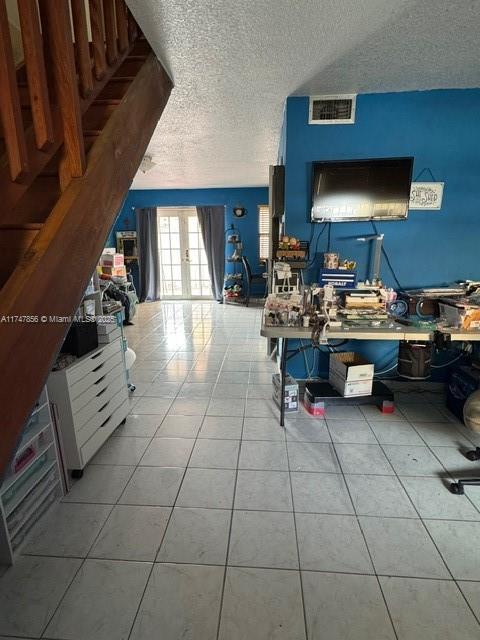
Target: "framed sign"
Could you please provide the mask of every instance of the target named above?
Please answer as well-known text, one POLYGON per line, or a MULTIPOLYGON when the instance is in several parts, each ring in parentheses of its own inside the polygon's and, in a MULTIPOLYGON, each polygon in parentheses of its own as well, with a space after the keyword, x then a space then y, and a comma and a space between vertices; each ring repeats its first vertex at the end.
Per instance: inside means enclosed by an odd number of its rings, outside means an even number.
POLYGON ((412 182, 411 187, 409 209, 412 210, 440 210, 442 205, 444 182, 412 182))

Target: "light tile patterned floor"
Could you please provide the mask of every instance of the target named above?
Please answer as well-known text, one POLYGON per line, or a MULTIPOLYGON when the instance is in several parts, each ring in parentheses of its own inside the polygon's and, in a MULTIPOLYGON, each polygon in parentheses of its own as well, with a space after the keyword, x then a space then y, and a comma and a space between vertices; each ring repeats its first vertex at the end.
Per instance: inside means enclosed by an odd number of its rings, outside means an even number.
POLYGON ((0 578, 0 639, 15 636, 64 640, 266 640, 474 640, 480 636, 480 489, 470 488, 465 496, 451 496, 445 485, 447 479, 475 473, 475 467, 460 454, 480 440, 446 413, 440 393, 401 387, 395 415, 381 415, 375 407, 333 407, 324 419, 311 419, 303 411, 288 419, 285 431, 278 426, 278 413, 271 400, 271 374, 275 366, 265 358, 265 342, 260 336, 260 310, 197 302, 144 304, 126 335, 139 356, 131 377, 137 384, 130 416, 88 466, 84 476, 32 534, 21 559, 0 578))

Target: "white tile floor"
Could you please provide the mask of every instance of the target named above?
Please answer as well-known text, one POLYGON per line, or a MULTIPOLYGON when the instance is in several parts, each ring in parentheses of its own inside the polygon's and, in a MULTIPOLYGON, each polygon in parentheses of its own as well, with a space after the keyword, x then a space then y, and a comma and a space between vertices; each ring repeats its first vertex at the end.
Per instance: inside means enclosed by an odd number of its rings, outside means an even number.
POLYGON ((270 399, 272 365, 266 358, 258 310, 195 302, 142 305, 127 337, 139 356, 131 377, 138 383, 129 417, 88 466, 83 478, 32 534, 21 559, 0 578, 0 639, 15 637, 67 640, 307 640, 471 640, 480 638, 480 489, 469 489, 464 497, 450 495, 444 484, 446 479, 474 473, 476 468, 459 453, 480 441, 444 410, 441 395, 424 391, 398 394, 397 413, 387 417, 372 407, 333 407, 324 420, 310 418, 303 412, 288 419, 285 431, 279 428, 277 412, 270 399))

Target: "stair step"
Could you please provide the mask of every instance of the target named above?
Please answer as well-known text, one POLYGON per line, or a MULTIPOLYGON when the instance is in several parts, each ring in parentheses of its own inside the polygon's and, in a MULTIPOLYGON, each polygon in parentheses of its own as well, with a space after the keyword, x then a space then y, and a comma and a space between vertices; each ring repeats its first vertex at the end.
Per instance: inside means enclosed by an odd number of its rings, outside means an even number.
POLYGON ((0 288, 3 286, 13 272, 15 268, 30 247, 35 238, 43 226, 42 224, 6 225, 1 224, 0 227, 0 288))
POLYGON ((15 226, 33 223, 34 224, 40 224, 45 221, 59 199, 61 194, 59 182, 58 173, 52 169, 50 174, 38 176, 23 196, 16 204, 12 210, 4 210, 2 218, 2 223, 6 225, 15 226))
POLYGON ((83 117, 82 121, 83 129, 84 131, 93 130, 102 130, 115 110, 117 104, 92 104, 83 117))
POLYGON ((127 79, 121 79, 123 78, 116 79, 112 78, 102 90, 99 95, 97 99, 120 99, 124 96, 131 84, 133 80, 127 79))
POLYGON ((135 56, 131 58, 127 57, 116 72, 114 77, 129 76, 136 76, 144 63, 146 58, 145 56, 135 56))
POLYGON ((135 42, 130 55, 141 55, 148 56, 152 50, 147 40, 145 39, 140 39, 135 42))

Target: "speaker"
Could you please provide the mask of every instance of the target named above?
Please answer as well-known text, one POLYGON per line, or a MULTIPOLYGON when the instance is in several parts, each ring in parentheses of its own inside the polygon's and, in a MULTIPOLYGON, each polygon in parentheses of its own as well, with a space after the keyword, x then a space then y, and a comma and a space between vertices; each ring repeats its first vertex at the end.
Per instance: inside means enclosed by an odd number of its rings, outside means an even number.
POLYGON ((269 204, 272 218, 281 218, 285 212, 285 169, 284 165, 271 165, 269 168, 269 204))

